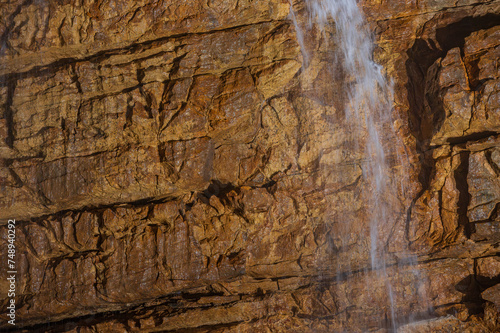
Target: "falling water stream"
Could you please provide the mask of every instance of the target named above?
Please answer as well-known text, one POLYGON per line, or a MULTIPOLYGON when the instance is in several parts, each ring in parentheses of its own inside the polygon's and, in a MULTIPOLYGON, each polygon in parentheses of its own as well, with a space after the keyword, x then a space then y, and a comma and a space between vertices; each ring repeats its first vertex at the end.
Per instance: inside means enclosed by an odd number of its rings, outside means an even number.
MULTIPOLYGON (((355 0, 309 0, 312 19, 316 19, 319 26, 324 31, 330 17, 334 19, 338 35, 338 44, 343 55, 344 69, 349 77, 354 78, 355 82, 347 92, 349 101, 345 110, 347 121, 359 125, 369 134, 365 139, 366 159, 367 164, 364 168, 365 178, 372 180, 373 184, 372 198, 374 206, 378 208, 372 213, 371 233, 371 264, 373 268, 379 268, 385 266, 377 248, 378 232, 378 223, 383 223, 387 218, 386 208, 380 198, 389 191, 388 185, 386 160, 378 125, 388 123, 391 119, 392 88, 388 83, 382 73, 382 67, 372 60, 373 48, 373 40, 364 23, 364 18, 357 5, 355 0)), ((354 133, 355 137, 367 136, 363 133, 354 133)))
MULTIPOLYGON (((390 326, 395 329, 404 322, 397 318, 395 299, 392 286, 387 275, 388 256, 383 245, 387 235, 380 234, 384 224, 390 223, 391 213, 394 209, 386 198, 397 196, 398 190, 403 192, 391 172, 386 159, 389 154, 396 155, 394 150, 389 152, 387 147, 393 147, 394 143, 383 142, 384 138, 396 136, 381 132, 392 128, 392 114, 393 92, 392 85, 384 76, 382 67, 373 61, 374 39, 365 22, 364 16, 358 7, 356 0, 305 0, 310 21, 309 30, 314 23, 323 34, 323 38, 329 38, 325 32, 328 26, 334 23, 336 33, 335 42, 339 59, 341 59, 343 69, 350 83, 346 85, 347 100, 345 107, 345 119, 351 135, 355 138, 353 146, 346 148, 363 150, 363 178, 370 189, 369 196, 364 198, 365 204, 372 208, 369 218, 370 232, 370 267, 366 269, 375 271, 379 278, 386 281, 386 295, 390 302, 390 326)), ((310 58, 304 44, 306 33, 298 24, 292 9, 290 16, 296 28, 298 41, 302 49, 304 66, 308 65, 310 58)))

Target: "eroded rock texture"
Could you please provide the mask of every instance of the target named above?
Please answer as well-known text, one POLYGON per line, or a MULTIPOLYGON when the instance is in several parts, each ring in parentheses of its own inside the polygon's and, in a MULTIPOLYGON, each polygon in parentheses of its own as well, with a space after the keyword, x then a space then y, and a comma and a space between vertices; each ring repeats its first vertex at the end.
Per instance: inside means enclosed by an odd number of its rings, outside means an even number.
MULTIPOLYGON (((376 36, 375 57, 395 84, 394 123, 378 124, 383 130, 395 192, 385 198, 390 209, 380 242, 389 254, 384 274, 370 267, 369 219, 373 206, 365 156, 345 118, 346 85, 355 78, 346 77, 335 43, 336 30, 333 24, 325 34, 308 25, 307 5, 301 1, 292 2, 298 24, 304 29, 305 45, 301 51, 287 1, 25 1, 0 3, 0 50, 1 258, 7 258, 7 219, 17 219, 17 327, 18 331, 79 332, 172 331, 180 332, 317 332, 389 330, 400 324, 400 332, 446 331, 497 332, 499 327, 500 239, 500 127, 499 104, 500 1, 365 1, 360 3, 376 36), (386 286, 391 285, 392 301, 386 286)), ((6 322, 7 262, 0 260, 1 329, 12 329, 6 322)))

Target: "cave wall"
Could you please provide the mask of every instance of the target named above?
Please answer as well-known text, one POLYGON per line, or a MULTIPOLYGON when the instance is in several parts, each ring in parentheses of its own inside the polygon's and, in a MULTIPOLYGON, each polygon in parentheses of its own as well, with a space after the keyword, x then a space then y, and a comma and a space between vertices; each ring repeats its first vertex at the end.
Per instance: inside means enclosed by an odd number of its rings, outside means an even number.
MULTIPOLYGON (((395 183, 403 178, 405 186, 386 199, 394 207, 382 232, 390 258, 384 275, 370 269, 369 246, 370 184, 364 177, 363 149, 350 149, 354 141, 344 113, 346 76, 335 53, 335 27, 322 34, 315 26, 307 30, 308 19, 304 2, 292 2, 300 26, 306 30, 305 51, 300 48, 287 1, 22 1, 0 3, 0 156, 1 256, 7 257, 7 219, 16 219, 17 329, 62 332, 157 331, 202 332, 325 332, 390 327, 392 314, 386 288, 388 279, 393 288, 397 316, 407 321, 431 316, 442 318, 400 327, 401 332, 440 331, 450 326, 465 331, 498 330, 500 267, 498 247, 500 240, 500 195, 499 104, 500 1, 388 1, 363 1, 361 5, 376 36, 375 58, 394 85, 393 125, 397 135, 388 130, 385 145, 395 147, 388 159, 395 183), (306 65, 302 52, 311 56, 306 65)), ((9 299, 1 292, 1 329, 12 329, 4 320, 9 299)), ((8 290, 6 262, 0 261, 0 290, 8 290)))

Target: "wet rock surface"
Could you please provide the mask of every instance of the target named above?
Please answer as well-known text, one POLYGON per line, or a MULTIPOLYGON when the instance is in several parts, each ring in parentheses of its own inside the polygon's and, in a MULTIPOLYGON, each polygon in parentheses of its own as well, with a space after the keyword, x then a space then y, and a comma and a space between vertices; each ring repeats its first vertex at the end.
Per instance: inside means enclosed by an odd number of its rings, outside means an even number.
MULTIPOLYGON (((10 2, 0 5, 0 155, 1 257, 7 258, 7 219, 17 219, 17 330, 54 332, 167 331, 190 332, 277 332, 387 331, 396 324, 401 332, 498 332, 498 312, 500 217, 500 124, 498 102, 500 1, 361 2, 369 22, 376 34, 375 58, 394 82, 393 123, 377 125, 396 128, 396 137, 384 130, 393 183, 403 178, 405 186, 384 198, 392 209, 380 232, 389 257, 384 275, 370 266, 369 219, 373 206, 362 146, 357 148, 345 115, 345 74, 335 50, 335 26, 324 34, 315 28, 307 29, 306 5, 301 1, 292 2, 298 22, 306 31, 304 50, 300 48, 288 1, 119 1, 10 2), (387 294, 387 284, 392 285, 392 300, 387 294)), ((0 290, 8 290, 6 261, 0 261, 0 290)), ((1 329, 11 329, 3 309, 1 329)), ((5 309, 9 300, 2 291, 0 306, 5 309)))

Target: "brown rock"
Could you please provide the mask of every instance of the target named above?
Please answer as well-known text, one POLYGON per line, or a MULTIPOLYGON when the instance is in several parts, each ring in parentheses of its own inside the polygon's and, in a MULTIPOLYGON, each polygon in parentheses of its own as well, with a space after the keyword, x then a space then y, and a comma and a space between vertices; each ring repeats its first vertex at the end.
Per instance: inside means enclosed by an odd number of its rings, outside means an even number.
MULTIPOLYGON (((367 129, 346 120, 345 109, 349 96, 345 87, 357 79, 346 74, 334 24, 322 32, 316 26, 308 27, 307 4, 299 0, 292 3, 297 22, 306 34, 302 51, 287 1, 118 1, 7 2, 0 4, 0 220, 0 258, 8 256, 6 220, 16 218, 17 322, 19 331, 76 332, 144 331, 241 332, 427 331, 498 332, 498 268, 500 176, 498 100, 499 1, 365 1, 360 3, 377 38, 374 56, 394 83, 394 106, 390 122, 376 124, 383 138, 391 190, 375 201, 367 151, 367 129), (384 250, 383 266, 372 263, 370 235, 376 227, 378 248, 384 250), (382 206, 387 210, 377 226, 371 222, 382 206)), ((7 261, 0 260, 0 290, 7 290, 7 261)), ((9 299, 3 293, 0 302, 4 310, 9 299)))
POLYGON ((480 324, 470 323, 464 323, 459 320, 453 316, 449 316, 440 318, 421 321, 406 325, 398 329, 398 333, 406 333, 429 332, 463 332, 472 333, 489 332, 488 328, 480 324))
POLYGON ((493 303, 496 307, 497 311, 500 311, 500 283, 496 285, 487 289, 481 294, 484 299, 493 303))

